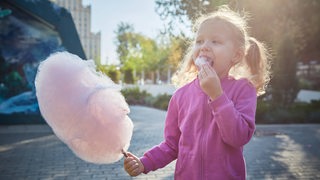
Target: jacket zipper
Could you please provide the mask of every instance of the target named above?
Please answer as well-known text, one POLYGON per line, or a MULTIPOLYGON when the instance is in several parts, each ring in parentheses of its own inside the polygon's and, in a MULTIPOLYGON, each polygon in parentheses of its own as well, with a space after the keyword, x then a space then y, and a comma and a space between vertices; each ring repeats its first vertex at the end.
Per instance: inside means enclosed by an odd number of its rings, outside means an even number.
POLYGON ((205 143, 205 139, 204 137, 206 133, 206 129, 205 127, 207 119, 207 112, 206 114, 207 109, 206 108, 207 96, 205 96, 204 105, 204 115, 202 124, 201 139, 202 142, 200 146, 201 148, 201 180, 204 180, 204 171, 205 173, 204 166, 205 168, 204 161, 205 156, 204 158, 204 156, 205 152, 204 154, 205 143))

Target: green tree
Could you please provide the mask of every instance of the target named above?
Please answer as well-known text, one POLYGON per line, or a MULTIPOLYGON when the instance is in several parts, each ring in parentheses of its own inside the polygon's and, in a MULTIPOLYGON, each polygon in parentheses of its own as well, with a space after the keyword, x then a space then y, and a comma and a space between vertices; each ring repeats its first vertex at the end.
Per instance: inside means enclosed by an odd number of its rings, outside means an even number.
MULTIPOLYGON (((184 24, 190 24, 185 22, 187 22, 191 21, 192 24, 196 18, 202 14, 206 13, 211 12, 221 5, 228 4, 232 7, 236 8, 241 9, 241 1, 237 0, 156 0, 156 11, 159 15, 162 20, 168 20, 168 27, 167 31, 172 34, 172 32, 176 27, 176 23, 177 21, 184 24)), ((190 28, 192 27, 187 27, 190 28)))
POLYGON ((115 32, 117 36, 117 38, 115 42, 115 44, 117 47, 117 53, 121 64, 125 64, 124 63, 127 59, 127 57, 129 53, 129 46, 133 46, 129 43, 134 43, 133 38, 133 33, 134 29, 132 25, 127 23, 121 22, 118 26, 116 31, 115 32))
POLYGON ((134 74, 135 65, 136 65, 135 61, 135 57, 134 53, 138 43, 137 44, 136 33, 135 35, 133 26, 127 23, 121 22, 118 26, 117 30, 114 32, 117 34, 117 38, 115 42, 115 43, 117 47, 117 51, 118 57, 122 66, 122 68, 121 69, 124 75, 124 82, 127 83, 134 83, 135 79, 134 74))
POLYGON ((152 80, 154 83, 162 77, 166 77, 169 72, 174 72, 178 66, 187 47, 186 41, 188 38, 182 35, 178 36, 166 36, 160 34, 157 38, 153 39, 145 36, 139 33, 136 33, 132 25, 123 22, 118 25, 118 28, 115 32, 117 35, 116 43, 118 56, 120 60, 121 66, 121 70, 124 75, 124 83, 135 83, 136 80, 142 78, 147 77, 152 80))
POLYGON ((171 36, 170 39, 170 41, 168 49, 168 65, 173 69, 171 70, 176 71, 178 66, 183 58, 184 53, 186 52, 188 47, 188 43, 186 43, 190 41, 190 39, 184 36, 171 36))
POLYGON ((298 90, 298 86, 297 88, 298 83, 296 75, 297 56, 292 52, 293 46, 292 38, 286 38, 282 39, 277 50, 278 55, 277 55, 273 65, 273 73, 274 75, 271 82, 272 90, 272 96, 273 104, 277 106, 286 107, 293 103, 296 97, 298 90))
POLYGON ((159 67, 160 63, 159 63, 161 58, 159 54, 159 50, 158 45, 156 41, 141 34, 134 32, 134 28, 132 26, 125 23, 121 23, 118 27, 117 34, 117 40, 116 44, 117 46, 117 50, 122 67, 122 71, 124 72, 124 79, 126 83, 134 83, 137 79, 137 71, 140 75, 140 79, 144 72, 153 74, 152 73, 159 67))

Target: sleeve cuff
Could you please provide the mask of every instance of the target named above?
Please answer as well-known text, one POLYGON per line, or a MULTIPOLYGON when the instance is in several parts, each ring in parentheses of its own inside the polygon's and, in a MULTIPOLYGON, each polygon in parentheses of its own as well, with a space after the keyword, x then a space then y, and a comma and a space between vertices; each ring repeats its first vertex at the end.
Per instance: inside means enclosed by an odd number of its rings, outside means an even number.
POLYGON ((144 170, 143 173, 146 174, 151 171, 152 164, 148 159, 148 158, 144 156, 140 158, 140 160, 144 166, 144 170))

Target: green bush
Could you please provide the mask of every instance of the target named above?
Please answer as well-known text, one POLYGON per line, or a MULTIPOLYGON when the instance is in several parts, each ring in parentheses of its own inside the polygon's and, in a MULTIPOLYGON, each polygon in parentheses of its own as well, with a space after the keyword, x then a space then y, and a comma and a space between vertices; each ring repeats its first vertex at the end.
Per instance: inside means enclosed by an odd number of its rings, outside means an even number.
POLYGON ((171 97, 171 95, 166 94, 162 94, 155 97, 145 91, 146 90, 140 91, 139 87, 135 87, 133 88, 128 88, 124 89, 121 91, 126 100, 129 105, 141 105, 146 106, 153 107, 158 109, 167 110, 168 104, 171 97))
POLYGON ((113 69, 109 69, 107 73, 107 74, 115 83, 119 83, 120 78, 121 74, 119 70, 113 69))
POLYGON ((132 69, 125 69, 124 72, 124 82, 128 84, 134 84, 135 80, 134 78, 133 71, 132 69))
POLYGON ((121 74, 119 70, 118 70, 116 66, 113 65, 109 66, 98 65, 97 68, 97 70, 101 72, 109 77, 110 77, 110 79, 116 83, 119 83, 120 78, 121 74))
POLYGON ((146 99, 150 98, 151 96, 151 94, 150 94, 145 91, 140 91, 139 87, 135 87, 133 88, 128 88, 121 90, 122 93, 126 100, 128 104, 133 105, 146 105, 147 103, 146 99))
POLYGON ((320 123, 320 101, 313 101, 310 103, 306 103, 296 102, 286 107, 278 106, 280 105, 273 104, 269 101, 258 100, 256 115, 256 123, 266 124, 275 123, 285 123, 283 124, 290 123, 320 123))
POLYGON ((164 110, 167 110, 169 102, 171 98, 171 95, 165 94, 160 94, 162 95, 158 95, 155 99, 154 104, 153 102, 153 107, 164 110))

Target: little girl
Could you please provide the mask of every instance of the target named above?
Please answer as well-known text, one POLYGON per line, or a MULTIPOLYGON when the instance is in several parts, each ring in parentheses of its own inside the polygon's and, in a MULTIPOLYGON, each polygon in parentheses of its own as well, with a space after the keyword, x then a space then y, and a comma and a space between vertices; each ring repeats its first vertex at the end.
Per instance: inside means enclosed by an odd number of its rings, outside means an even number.
POLYGON ((131 153, 127 153, 128 157, 124 160, 124 169, 132 176, 136 176, 142 173, 147 173, 163 167, 176 159, 175 179, 187 180, 238 179, 246 179, 245 161, 243 155, 243 146, 249 142, 255 130, 255 117, 257 94, 262 94, 269 79, 269 66, 267 62, 266 50, 261 43, 247 34, 245 18, 225 7, 221 7, 218 11, 200 18, 195 25, 196 37, 190 52, 186 56, 180 69, 176 74, 175 79, 178 84, 183 86, 176 91, 170 101, 167 114, 164 133, 164 141, 146 152, 140 159, 131 153), (197 58, 205 59, 205 63, 197 67, 195 62, 197 58))

